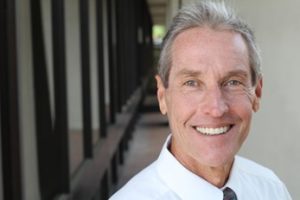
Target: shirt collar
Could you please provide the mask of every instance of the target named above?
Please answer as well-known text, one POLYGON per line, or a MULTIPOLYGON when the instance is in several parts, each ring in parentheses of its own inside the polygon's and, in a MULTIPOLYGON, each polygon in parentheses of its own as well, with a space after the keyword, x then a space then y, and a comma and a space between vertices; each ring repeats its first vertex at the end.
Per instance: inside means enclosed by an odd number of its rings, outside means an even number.
POLYGON ((167 139, 164 145, 160 155, 157 161, 156 169, 157 169, 159 175, 165 184, 175 193, 182 199, 197 200, 201 199, 212 200, 223 199, 223 194, 222 190, 216 187, 190 171, 177 161, 177 159, 172 155, 168 149, 171 139, 171 134, 167 139))
POLYGON ((241 182, 240 175, 238 167, 239 166, 240 158, 237 156, 235 156, 234 162, 231 170, 229 178, 227 182, 223 188, 229 187, 236 193, 237 197, 241 196, 242 190, 241 186, 241 182))

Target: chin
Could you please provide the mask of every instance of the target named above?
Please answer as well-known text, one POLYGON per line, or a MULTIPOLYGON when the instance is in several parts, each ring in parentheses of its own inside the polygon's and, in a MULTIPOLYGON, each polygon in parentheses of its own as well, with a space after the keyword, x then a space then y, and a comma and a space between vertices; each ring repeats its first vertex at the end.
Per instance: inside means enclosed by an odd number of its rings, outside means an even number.
POLYGON ((236 154, 223 155, 225 154, 221 152, 216 155, 212 155, 208 157, 205 155, 200 156, 199 162, 202 163, 207 166, 214 167, 222 167, 227 165, 231 165, 234 159, 235 155, 236 154))

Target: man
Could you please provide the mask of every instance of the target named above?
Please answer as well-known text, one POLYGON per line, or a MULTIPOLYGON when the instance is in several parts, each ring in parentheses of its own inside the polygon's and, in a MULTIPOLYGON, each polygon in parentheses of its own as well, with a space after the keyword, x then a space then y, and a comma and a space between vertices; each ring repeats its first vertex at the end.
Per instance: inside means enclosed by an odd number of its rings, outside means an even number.
POLYGON ((236 155, 248 135, 253 111, 256 112, 259 108, 260 99, 262 94, 262 79, 259 55, 251 29, 222 3, 208 2, 200 2, 182 9, 175 18, 164 40, 156 78, 157 84, 157 94, 161 113, 167 115, 172 133, 167 140, 159 157, 156 161, 137 175, 112 197, 111 200, 120 199, 140 200, 149 199, 217 200, 226 199, 253 200, 286 200, 291 198, 285 186, 273 172, 251 161, 236 155))

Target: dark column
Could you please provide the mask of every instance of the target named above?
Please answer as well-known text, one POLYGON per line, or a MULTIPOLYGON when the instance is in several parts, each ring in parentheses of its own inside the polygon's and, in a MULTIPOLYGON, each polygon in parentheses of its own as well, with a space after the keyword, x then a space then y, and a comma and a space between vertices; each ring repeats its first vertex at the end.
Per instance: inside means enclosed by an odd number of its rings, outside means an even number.
POLYGON ((0 0, 0 67, 0 103, 1 119, 2 165, 4 199, 8 199, 15 200, 22 199, 22 180, 21 171, 20 148, 19 121, 18 92, 17 62, 16 39, 15 4, 15 0, 0 0))

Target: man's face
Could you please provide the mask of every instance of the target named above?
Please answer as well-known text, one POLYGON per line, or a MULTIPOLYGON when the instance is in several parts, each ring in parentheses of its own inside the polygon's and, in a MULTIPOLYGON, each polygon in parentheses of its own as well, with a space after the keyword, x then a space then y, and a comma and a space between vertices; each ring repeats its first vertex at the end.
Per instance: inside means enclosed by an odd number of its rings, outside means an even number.
POLYGON ((243 39, 240 34, 228 31, 215 31, 208 28, 194 28, 185 31, 177 36, 172 47, 172 63, 169 78, 169 86, 165 88, 159 76, 156 77, 158 86, 158 98, 161 112, 168 115, 170 125, 172 133, 171 151, 179 161, 192 167, 196 163, 206 166, 215 167, 219 167, 232 162, 235 155, 244 141, 248 134, 253 110, 257 111, 261 94, 262 81, 260 79, 256 86, 251 85, 251 77, 247 47, 243 39))

